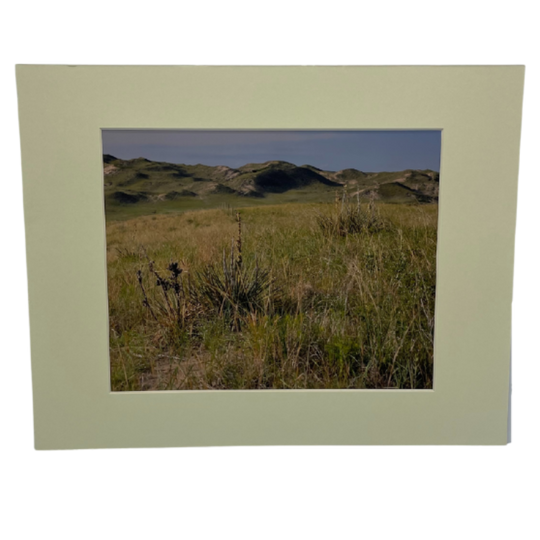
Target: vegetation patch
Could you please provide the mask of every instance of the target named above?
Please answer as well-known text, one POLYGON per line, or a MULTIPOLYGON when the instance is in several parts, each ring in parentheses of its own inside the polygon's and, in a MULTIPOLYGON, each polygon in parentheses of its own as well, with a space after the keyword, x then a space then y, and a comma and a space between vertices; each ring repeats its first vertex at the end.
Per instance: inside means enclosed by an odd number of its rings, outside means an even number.
POLYGON ((179 191, 173 191, 169 192, 165 195, 165 199, 170 200, 176 200, 182 197, 195 197, 198 195, 197 194, 193 192, 186 189, 183 189, 179 191))
POLYGON ((382 217, 372 198, 367 204, 361 204, 359 191, 356 194, 356 201, 352 200, 344 190, 341 200, 336 199, 335 203, 332 208, 326 211, 326 213, 319 212, 316 217, 318 226, 323 234, 327 236, 339 236, 344 237, 353 234, 373 234, 384 230, 388 230, 391 226, 390 222, 382 217))
POLYGON ((112 196, 115 202, 123 205, 128 204, 135 204, 144 201, 148 200, 148 194, 139 192, 115 191, 112 196))
POLYGON ((282 204, 235 209, 227 202, 219 208, 139 217, 126 221, 107 222, 107 250, 110 326, 111 376, 113 390, 319 388, 431 388, 433 379, 433 341, 437 204, 396 205, 366 202, 356 195, 332 202, 311 204, 282 204))

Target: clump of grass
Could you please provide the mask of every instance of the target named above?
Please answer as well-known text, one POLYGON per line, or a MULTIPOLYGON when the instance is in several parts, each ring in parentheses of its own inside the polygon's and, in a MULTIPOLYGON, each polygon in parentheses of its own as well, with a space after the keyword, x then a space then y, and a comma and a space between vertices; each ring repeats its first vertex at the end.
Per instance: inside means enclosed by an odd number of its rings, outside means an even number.
MULTIPOLYGON (((272 290, 273 280, 268 269, 259 267, 257 260, 244 262, 242 252, 242 224, 240 215, 237 211, 238 235, 236 241, 231 242, 230 256, 223 250, 222 265, 211 264, 202 269, 197 276, 198 293, 200 301, 215 310, 219 315, 231 320, 235 328, 240 328, 241 317, 249 313, 259 313, 268 312, 273 304, 272 297, 272 290)), ((274 289, 274 296, 278 292, 274 289)))
POLYGON ((232 219, 236 219, 235 218, 238 212, 237 211, 233 206, 227 203, 225 203, 220 206, 220 210, 227 216, 232 219))
POLYGON ((329 213, 317 213, 316 220, 319 228, 324 235, 330 237, 337 236, 344 237, 352 234, 373 233, 388 229, 389 225, 387 221, 382 218, 372 198, 367 204, 361 205, 359 193, 356 194, 356 201, 352 201, 344 189, 341 201, 336 197, 335 203, 329 213))

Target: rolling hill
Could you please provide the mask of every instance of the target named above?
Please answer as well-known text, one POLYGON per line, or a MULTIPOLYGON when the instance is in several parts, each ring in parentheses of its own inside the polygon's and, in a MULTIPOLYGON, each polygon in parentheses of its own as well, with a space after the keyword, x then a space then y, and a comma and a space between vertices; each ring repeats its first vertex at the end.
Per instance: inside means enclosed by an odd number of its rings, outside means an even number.
POLYGON ((106 154, 103 158, 105 199, 107 210, 115 206, 150 204, 155 208, 162 204, 176 204, 183 201, 187 204, 197 205, 225 198, 239 201, 246 198, 253 204, 258 200, 263 203, 265 199, 274 203, 305 200, 314 201, 331 200, 345 189, 349 195, 396 203, 429 203, 438 201, 439 185, 439 173, 431 170, 407 170, 395 172, 365 172, 350 168, 338 171, 325 171, 310 165, 299 166, 283 161, 270 161, 263 163, 250 163, 236 169, 225 166, 187 165, 153 161, 143 158, 125 160, 106 154))

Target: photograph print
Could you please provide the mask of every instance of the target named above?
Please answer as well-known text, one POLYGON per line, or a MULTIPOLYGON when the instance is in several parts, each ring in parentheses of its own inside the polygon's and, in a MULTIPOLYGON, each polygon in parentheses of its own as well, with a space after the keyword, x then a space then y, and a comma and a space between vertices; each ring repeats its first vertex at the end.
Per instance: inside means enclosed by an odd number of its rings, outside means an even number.
POLYGON ((436 130, 332 131, 115 130, 102 130, 107 259, 111 390, 118 391, 316 389, 429 389, 433 388, 437 233, 441 132, 436 130))

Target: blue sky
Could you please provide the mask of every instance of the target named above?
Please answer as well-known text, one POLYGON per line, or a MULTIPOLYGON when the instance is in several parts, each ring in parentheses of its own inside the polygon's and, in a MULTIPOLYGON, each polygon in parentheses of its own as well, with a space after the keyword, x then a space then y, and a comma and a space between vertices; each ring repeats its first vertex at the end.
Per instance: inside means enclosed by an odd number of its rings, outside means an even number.
POLYGON ((235 168, 248 163, 257 163, 273 160, 283 160, 299 165, 309 164, 325 170, 335 170, 354 168, 367 172, 396 171, 407 169, 429 169, 440 171, 441 131, 262 131, 138 130, 103 130, 103 154, 111 154, 122 159, 142 157, 155 161, 188 164, 225 165, 235 168))

